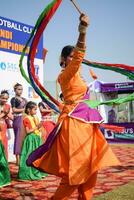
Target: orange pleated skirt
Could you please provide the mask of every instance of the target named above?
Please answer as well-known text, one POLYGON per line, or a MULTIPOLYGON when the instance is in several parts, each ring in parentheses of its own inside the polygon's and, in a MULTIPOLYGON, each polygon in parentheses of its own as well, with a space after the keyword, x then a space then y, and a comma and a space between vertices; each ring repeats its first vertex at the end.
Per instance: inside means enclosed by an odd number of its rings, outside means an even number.
POLYGON ((67 116, 64 118, 62 126, 50 150, 47 152, 40 158, 33 163, 34 166, 43 170, 48 173, 56 175, 61 177, 65 175, 69 177, 69 185, 76 185, 81 184, 87 181, 93 173, 105 167, 109 166, 120 165, 120 162, 112 151, 103 135, 99 129, 97 124, 93 124, 87 123, 81 121, 67 116))

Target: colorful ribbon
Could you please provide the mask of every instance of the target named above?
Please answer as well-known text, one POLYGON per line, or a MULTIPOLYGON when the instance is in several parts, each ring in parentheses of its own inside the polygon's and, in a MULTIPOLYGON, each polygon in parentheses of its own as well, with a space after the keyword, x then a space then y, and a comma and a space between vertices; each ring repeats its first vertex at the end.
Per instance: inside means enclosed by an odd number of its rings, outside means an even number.
POLYGON ((53 0, 44 10, 39 17, 31 34, 28 41, 27 42, 21 56, 19 66, 20 66, 20 70, 22 75, 28 83, 32 84, 31 85, 37 93, 47 105, 56 111, 59 112, 59 109, 54 105, 55 103, 58 107, 59 106, 59 102, 51 96, 47 90, 43 87, 37 78, 35 73, 34 62, 35 55, 39 40, 45 28, 52 17, 56 11, 59 6, 61 2, 61 0, 53 0), (32 41, 30 48, 30 51, 28 57, 27 63, 28 67, 28 70, 29 78, 26 74, 22 64, 26 51, 27 48, 31 41, 32 41))
POLYGON ((96 68, 107 70, 113 71, 119 73, 128 77, 129 79, 134 80, 134 66, 130 66, 122 64, 111 64, 105 63, 91 62, 85 59, 83 60, 83 64, 87 65, 91 67, 96 68))
MULTIPOLYGON (((37 78, 35 73, 34 60, 36 54, 36 50, 40 39, 47 25, 54 14, 60 5, 62 1, 63 0, 53 0, 43 11, 39 17, 26 44, 24 49, 23 50, 20 60, 20 65, 19 63, 21 73, 28 83, 32 84, 31 85, 37 93, 47 105, 59 113, 59 109, 56 107, 58 106, 59 108, 59 102, 53 97, 51 95, 44 87, 37 78), (28 72, 29 78, 26 74, 22 64, 26 52, 27 46, 31 43, 30 47, 30 51, 28 57, 27 63, 28 67, 28 72)), ((91 62, 87 60, 83 59, 83 64, 85 64, 94 68, 98 68, 101 69, 114 71, 123 75, 127 76, 129 79, 134 80, 134 67, 122 64, 111 64, 103 63, 91 62)), ((132 94, 130 98, 130 94, 126 99, 126 97, 121 100, 119 98, 111 101, 104 102, 94 101, 94 106, 92 101, 85 102, 87 103, 94 107, 96 107, 103 104, 110 105, 113 103, 115 104, 119 104, 121 102, 125 102, 130 101, 134 99, 134 94, 132 94)))

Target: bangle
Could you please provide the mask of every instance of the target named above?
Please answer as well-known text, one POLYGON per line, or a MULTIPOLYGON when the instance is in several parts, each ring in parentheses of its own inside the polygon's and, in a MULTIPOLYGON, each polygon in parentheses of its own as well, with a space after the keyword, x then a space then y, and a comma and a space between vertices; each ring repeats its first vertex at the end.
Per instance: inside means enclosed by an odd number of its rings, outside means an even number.
POLYGON ((78 29, 80 33, 85 34, 86 32, 87 27, 83 25, 79 24, 79 25, 78 29))
POLYGON ((78 40, 78 43, 84 44, 85 42, 86 41, 82 41, 78 40))
POLYGON ((79 51, 84 52, 86 51, 86 48, 81 48, 77 46, 74 47, 79 51))

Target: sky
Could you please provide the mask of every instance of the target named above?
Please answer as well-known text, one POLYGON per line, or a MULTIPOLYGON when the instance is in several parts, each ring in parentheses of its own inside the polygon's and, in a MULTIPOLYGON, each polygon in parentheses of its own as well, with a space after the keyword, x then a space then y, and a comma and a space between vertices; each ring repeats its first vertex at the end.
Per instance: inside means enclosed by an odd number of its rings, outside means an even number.
MULTIPOLYGON (((85 58, 89 60, 98 62, 117 63, 121 63, 130 65, 134 65, 134 0, 76 0, 82 12, 89 16, 90 20, 90 25, 87 32, 87 45, 86 43, 87 49, 85 58)), ((60 53, 63 47, 68 44, 75 45, 77 41, 78 34, 79 14, 73 5, 70 0, 64 0, 52 19, 49 23, 46 30, 43 34, 43 45, 48 51, 45 63, 45 68, 44 81, 55 81, 60 71, 59 60, 60 53)), ((4 17, 33 26, 40 14, 46 6, 52 0, 0 0, 0 16, 4 17)), ((110 82, 121 82, 128 81, 126 77, 121 75, 114 72, 95 69, 93 71, 97 74, 99 81, 110 82)), ((86 81, 89 82, 92 80, 89 74, 89 67, 83 65, 82 69, 82 73, 86 81)))

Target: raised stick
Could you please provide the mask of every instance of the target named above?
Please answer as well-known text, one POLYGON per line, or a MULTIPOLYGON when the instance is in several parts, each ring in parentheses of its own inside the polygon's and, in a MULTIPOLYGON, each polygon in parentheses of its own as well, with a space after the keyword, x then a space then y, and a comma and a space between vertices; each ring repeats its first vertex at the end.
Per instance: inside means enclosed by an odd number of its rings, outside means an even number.
POLYGON ((81 16, 82 13, 80 9, 76 3, 75 0, 70 0, 73 4, 81 16))

